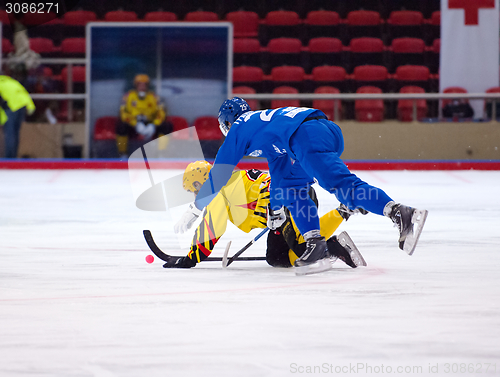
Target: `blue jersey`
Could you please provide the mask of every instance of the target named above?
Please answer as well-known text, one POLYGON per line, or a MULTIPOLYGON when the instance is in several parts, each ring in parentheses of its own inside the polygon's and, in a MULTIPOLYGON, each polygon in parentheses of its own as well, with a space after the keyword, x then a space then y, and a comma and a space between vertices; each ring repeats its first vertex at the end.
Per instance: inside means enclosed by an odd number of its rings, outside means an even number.
MULTIPOLYGON (((316 109, 300 107, 288 107, 269 110, 253 111, 242 114, 231 127, 222 146, 219 150, 209 176, 197 196, 196 205, 199 209, 205 207, 228 181, 234 168, 243 156, 265 157, 268 161, 271 173, 272 182, 275 182, 273 171, 280 171, 285 178, 292 168, 290 159, 295 157, 289 146, 290 137, 307 117, 325 115, 320 111, 316 109)), ((303 176, 299 181, 303 182, 303 176)))

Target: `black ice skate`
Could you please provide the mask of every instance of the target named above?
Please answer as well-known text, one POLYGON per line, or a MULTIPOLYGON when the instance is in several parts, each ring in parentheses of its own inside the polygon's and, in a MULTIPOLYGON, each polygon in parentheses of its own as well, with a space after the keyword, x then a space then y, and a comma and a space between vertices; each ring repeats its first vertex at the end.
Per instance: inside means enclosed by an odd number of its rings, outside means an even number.
POLYGON ((348 265, 353 268, 360 266, 367 266, 366 262, 361 254, 348 234, 345 231, 336 236, 331 237, 327 242, 328 247, 328 251, 332 258, 337 258, 341 260, 348 265))
POLYGON ((332 268, 329 254, 327 244, 324 237, 314 237, 307 240, 305 253, 300 258, 295 261, 295 271, 296 275, 304 275, 313 274, 326 271, 332 268))
POLYGON ((400 204, 397 204, 393 206, 389 216, 398 228, 400 233, 399 244, 400 249, 404 250, 408 255, 412 255, 413 253, 425 223, 428 212, 427 210, 420 210, 400 204))

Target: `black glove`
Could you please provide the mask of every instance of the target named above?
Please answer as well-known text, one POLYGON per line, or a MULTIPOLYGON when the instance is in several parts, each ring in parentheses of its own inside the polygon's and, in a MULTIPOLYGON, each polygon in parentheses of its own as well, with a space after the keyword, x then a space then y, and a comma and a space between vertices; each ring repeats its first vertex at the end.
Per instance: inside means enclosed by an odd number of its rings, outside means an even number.
POLYGON ((165 268, 190 268, 195 266, 196 262, 191 259, 187 257, 182 257, 170 256, 168 260, 163 266, 165 268))

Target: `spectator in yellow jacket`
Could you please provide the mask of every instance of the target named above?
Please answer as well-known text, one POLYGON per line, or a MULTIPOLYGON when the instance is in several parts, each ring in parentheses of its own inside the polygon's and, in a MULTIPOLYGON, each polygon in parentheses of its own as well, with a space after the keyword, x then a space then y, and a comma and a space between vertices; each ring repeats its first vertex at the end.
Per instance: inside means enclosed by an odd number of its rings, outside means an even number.
POLYGON ((26 113, 31 114, 35 111, 35 106, 29 94, 23 86, 16 80, 8 76, 0 75, 0 124, 3 125, 5 141, 5 158, 17 158, 19 142, 19 136, 22 123, 25 119, 26 113))
MULTIPOLYGON (((127 155, 128 143, 128 138, 138 138, 147 142, 157 137, 160 137, 172 132, 172 125, 166 121, 166 111, 156 94, 149 90, 149 85, 150 81, 148 76, 144 74, 137 74, 134 79, 134 88, 124 95, 120 109, 120 120, 117 126, 117 145, 120 156, 127 155)), ((163 150, 166 146, 167 138, 161 138, 162 144, 158 147, 163 150)))

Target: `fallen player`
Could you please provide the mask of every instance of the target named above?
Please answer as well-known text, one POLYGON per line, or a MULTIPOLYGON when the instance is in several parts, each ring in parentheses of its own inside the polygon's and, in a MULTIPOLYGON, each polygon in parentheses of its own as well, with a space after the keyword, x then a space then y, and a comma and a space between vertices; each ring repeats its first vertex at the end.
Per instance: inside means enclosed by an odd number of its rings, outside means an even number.
MULTIPOLYGON (((228 182, 206 208, 202 221, 195 232, 189 253, 184 257, 171 257, 163 267, 168 268, 190 268, 206 259, 211 253, 215 245, 226 230, 228 220, 244 232, 248 233, 253 229, 269 226, 271 230, 268 235, 266 257, 268 264, 275 267, 292 267, 294 262, 306 251, 306 243, 297 228, 289 212, 286 208, 280 211, 268 211, 270 194, 269 190, 271 178, 268 173, 253 169, 244 171, 234 171, 228 182)), ((320 218, 321 235, 327 239, 331 259, 340 259, 353 268, 367 264, 346 232, 342 232, 338 238, 332 235, 344 219, 348 219, 353 212, 344 207, 328 212, 320 218)), ((205 161, 198 161, 188 165, 183 176, 183 189, 198 194, 199 190, 208 178, 212 165, 205 161)), ((312 187, 309 194, 317 205, 316 195, 312 187)))

